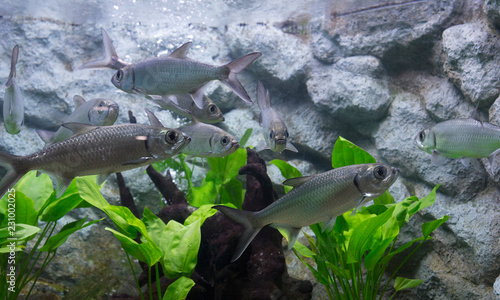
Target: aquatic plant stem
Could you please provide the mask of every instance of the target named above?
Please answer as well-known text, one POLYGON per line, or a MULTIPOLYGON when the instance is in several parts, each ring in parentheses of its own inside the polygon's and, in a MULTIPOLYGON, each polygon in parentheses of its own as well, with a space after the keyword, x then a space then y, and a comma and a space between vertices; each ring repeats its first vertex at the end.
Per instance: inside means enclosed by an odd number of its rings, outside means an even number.
POLYGON ((151 267, 148 263, 148 288, 149 292, 150 300, 153 300, 152 293, 151 276, 151 267))
POLYGON ((158 299, 160 299, 162 298, 161 291, 160 281, 159 272, 159 263, 157 263, 155 267, 156 271, 156 283, 157 287, 158 299))
POLYGON ((125 252, 126 256, 132 271, 134 279, 138 289, 140 295, 142 300, 144 300, 144 298, 142 294, 140 286, 135 272, 133 268, 132 261, 131 263, 130 257, 126 251, 125 252))
POLYGON ((56 255, 56 251, 54 251, 52 256, 51 257, 49 252, 47 255, 44 261, 44 262, 40 268, 36 273, 35 276, 31 277, 27 282, 32 281, 32 285, 26 297, 26 299, 29 299, 29 297, 38 279, 38 278, 43 270, 51 261, 55 256, 56 255))

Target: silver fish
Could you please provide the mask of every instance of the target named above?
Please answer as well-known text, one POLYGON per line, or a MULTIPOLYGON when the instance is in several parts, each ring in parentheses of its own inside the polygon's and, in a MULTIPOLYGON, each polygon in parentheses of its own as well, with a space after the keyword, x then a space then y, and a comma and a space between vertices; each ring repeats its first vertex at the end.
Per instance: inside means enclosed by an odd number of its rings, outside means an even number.
POLYGON ((298 152, 298 151, 290 142, 286 143, 289 135, 286 125, 276 111, 271 106, 269 91, 264 88, 263 84, 259 81, 257 84, 257 102, 261 111, 260 120, 260 124, 263 128, 264 137, 268 148, 275 152, 280 153, 286 149, 291 151, 298 152))
POLYGON ((500 150, 500 127, 485 122, 481 122, 472 118, 466 119, 458 119, 445 121, 423 130, 419 132, 415 138, 415 142, 418 148, 428 153, 433 154, 431 160, 433 164, 440 164, 444 162, 444 157, 453 158, 462 158, 462 162, 467 166, 472 162, 475 166, 479 168, 479 161, 469 159, 482 158, 489 158, 491 164, 495 156, 500 150))
POLYGON ((187 118, 192 120, 195 119, 203 123, 212 124, 224 121, 224 118, 218 106, 209 98, 205 95, 203 95, 203 106, 201 109, 197 107, 190 95, 186 94, 179 95, 175 95, 176 99, 177 97, 178 105, 161 97, 151 97, 151 99, 157 103, 161 108, 169 110, 174 112, 187 118))
POLYGON ((388 165, 375 163, 376 164, 364 164, 347 166, 316 175, 289 179, 283 183, 295 187, 290 192, 267 207, 257 212, 244 211, 220 205, 214 207, 235 221, 244 225, 245 230, 231 261, 237 260, 260 230, 267 225, 281 229, 288 237, 289 242, 288 247, 293 247, 301 228, 312 224, 331 219, 352 209, 367 201, 374 199, 386 191, 395 181, 399 175, 399 170, 388 165))
MULTIPOLYGON (((63 123, 83 123, 98 126, 109 126, 114 124, 118 116, 119 110, 118 104, 114 101, 100 98, 87 101, 82 96, 74 95, 75 108, 76 107, 72 114, 65 119, 63 123)), ((46 143, 45 147, 57 142, 64 140, 72 136, 73 132, 62 125, 56 132, 52 132, 44 130, 36 130, 41 139, 46 143)))
POLYGON ((182 150, 182 153, 199 157, 222 157, 231 154, 239 148, 239 144, 235 137, 218 127, 208 124, 201 123, 195 120, 193 122, 178 129, 192 138, 192 142, 182 150))
POLYGON ((118 56, 112 43, 110 38, 105 30, 101 28, 102 37, 103 43, 103 57, 99 59, 90 61, 84 64, 76 69, 99 68, 109 68, 119 70, 124 67, 131 64, 121 60, 118 56))
POLYGON ((16 66, 18 59, 19 50, 19 46, 17 44, 13 49, 12 53, 11 62, 11 68, 8 80, 5 86, 6 86, 5 94, 4 98, 3 111, 4 125, 7 132, 11 134, 16 134, 20 131, 21 127, 24 122, 24 98, 16 79, 16 66))
POLYGON ((110 126, 95 126, 79 123, 67 123, 62 125, 76 133, 73 137, 51 145, 35 153, 24 156, 18 156, 0 152, 0 165, 7 169, 7 173, 0 182, 0 197, 10 188, 27 172, 31 170, 40 170, 52 176, 56 185, 56 197, 60 198, 75 176, 99 175, 96 183, 101 184, 110 174, 143 166, 169 158, 179 153, 190 141, 190 137, 177 130, 149 125, 129 124, 110 126))

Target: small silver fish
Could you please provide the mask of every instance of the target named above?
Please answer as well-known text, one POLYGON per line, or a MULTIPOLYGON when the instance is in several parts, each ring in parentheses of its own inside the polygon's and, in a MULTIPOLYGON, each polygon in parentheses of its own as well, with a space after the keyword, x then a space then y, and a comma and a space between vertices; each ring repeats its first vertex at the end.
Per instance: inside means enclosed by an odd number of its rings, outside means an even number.
POLYGON ((101 184, 110 174, 140 167, 169 158, 179 153, 190 141, 190 137, 177 130, 149 125, 131 124, 108 126, 95 126, 79 123, 67 123, 62 125, 76 133, 73 137, 51 145, 30 155, 20 156, 0 152, 0 165, 7 169, 7 173, 0 182, 0 197, 10 188, 25 174, 31 170, 40 170, 52 176, 55 181, 57 199, 61 196, 74 178, 78 176, 97 175, 97 183, 101 184))
POLYGON ((445 121, 423 130, 419 132, 415 138, 415 142, 418 148, 428 153, 433 154, 431 160, 433 164, 440 164, 444 162, 444 157, 453 158, 462 158, 462 162, 466 167, 472 162, 476 168, 479 168, 479 161, 470 159, 481 158, 489 158, 491 165, 495 156, 500 150, 500 127, 485 122, 481 122, 472 118, 466 119, 458 119, 445 121))
POLYGON ((260 124, 263 128, 264 137, 268 148, 275 152, 280 153, 286 149, 295 152, 299 152, 291 143, 287 142, 289 135, 286 125, 276 111, 271 107, 269 91, 264 88, 263 84, 259 81, 257 84, 257 102, 261 111, 260 120, 260 124))
MULTIPOLYGON (((118 116, 119 110, 118 104, 114 101, 100 98, 87 101, 82 96, 74 95, 75 108, 76 107, 72 114, 65 119, 63 123, 81 123, 98 126, 109 126, 114 124, 118 116)), ((56 132, 52 132, 44 130, 36 130, 41 139, 46 143, 45 147, 57 142, 64 140, 72 136, 73 132, 62 125, 56 132)))
POLYGON ((205 95, 203 95, 203 106, 201 109, 197 107, 193 100, 191 96, 187 94, 180 95, 175 95, 176 99, 177 97, 178 105, 161 97, 151 97, 151 99, 157 103, 161 108, 166 109, 172 111, 189 119, 193 120, 193 118, 203 123, 212 124, 224 121, 224 118, 218 106, 209 98, 205 95))
POLYGON ((232 260, 233 262, 239 258, 259 231, 266 225, 281 229, 288 237, 288 246, 290 250, 293 246, 300 231, 301 227, 332 219, 360 205, 381 195, 395 182, 399 175, 399 169, 383 164, 375 163, 346 166, 316 175, 290 179, 284 182, 285 185, 290 185, 294 187, 290 192, 267 207, 257 212, 244 211, 220 205, 214 207, 235 221, 244 225, 245 229, 232 260))
POLYGON ((253 52, 222 66, 215 66, 190 59, 185 55, 191 46, 191 42, 186 43, 169 55, 149 59, 133 64, 124 62, 119 59, 109 37, 102 28, 104 48, 105 53, 103 58, 86 63, 78 68, 98 68, 103 67, 107 68, 118 69, 111 81, 116 87, 126 92, 148 95, 158 95, 177 104, 176 94, 190 94, 197 106, 203 109, 203 89, 211 80, 219 80, 228 86, 242 99, 248 103, 252 103, 246 91, 237 78, 236 75, 262 55, 258 52, 253 52))
POLYGON ((24 98, 21 89, 20 89, 16 79, 16 66, 18 59, 19 50, 19 46, 17 44, 13 49, 12 53, 11 62, 11 68, 6 87, 3 106, 3 111, 4 125, 7 132, 11 134, 16 134, 20 131, 21 127, 24 122, 24 98))
POLYGON ((191 143, 182 150, 182 153, 199 157, 224 157, 234 152, 239 148, 239 144, 235 137, 222 129, 213 125, 201 123, 195 120, 193 122, 185 126, 179 127, 179 130, 190 136, 192 139, 191 143))

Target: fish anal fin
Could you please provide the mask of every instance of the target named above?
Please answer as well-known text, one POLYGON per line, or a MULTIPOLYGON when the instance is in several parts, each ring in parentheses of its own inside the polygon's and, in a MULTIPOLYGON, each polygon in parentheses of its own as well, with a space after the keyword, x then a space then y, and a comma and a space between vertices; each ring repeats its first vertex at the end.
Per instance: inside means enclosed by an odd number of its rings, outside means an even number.
POLYGON ((172 52, 169 56, 169 57, 183 59, 187 58, 187 53, 190 48, 192 44, 192 42, 187 42, 172 52))
POLYGON ((72 131, 74 135, 79 135, 84 134, 93 130, 99 127, 100 126, 96 126, 92 125, 83 123, 72 122, 62 124, 63 128, 64 127, 71 130, 72 131))
POLYGON ((74 105, 75 103, 75 108, 77 108, 84 104, 86 101, 82 96, 76 95, 73 97, 74 105))
POLYGON ((323 232, 328 232, 332 230, 335 224, 337 216, 335 216, 330 219, 323 222, 322 223, 322 228, 323 232))
POLYGON ((287 250, 291 250, 297 239, 300 232, 301 228, 292 227, 287 225, 281 224, 274 224, 274 223, 269 226, 278 229, 283 236, 287 239, 288 243, 287 250))
POLYGON ((154 114, 153 112, 146 108, 145 110, 148 118, 151 125, 159 127, 164 127, 162 123, 159 120, 154 114))
POLYGON ((52 139, 55 134, 55 132, 53 132, 45 130, 37 129, 36 131, 40 138, 46 143, 50 143, 52 139))
POLYGON ((490 168, 494 169, 494 165, 495 157, 500 153, 500 149, 495 150, 493 153, 492 152, 488 158, 489 164, 490 164, 490 168))
POLYGON ((166 95, 161 98, 165 99, 166 101, 170 101, 172 102, 176 105, 179 105, 177 97, 174 95, 166 95))
POLYGON ((61 177, 55 177, 54 179, 56 187, 56 199, 61 197, 72 182, 73 178, 61 177))
POLYGON ((105 174, 99 174, 96 179, 96 184, 100 186, 101 185, 105 182, 110 175, 111 174, 107 173, 105 174))
POLYGON ((433 151, 431 159, 431 163, 434 165, 442 165, 446 162, 446 158, 437 151, 433 151))
POLYGON ((301 177, 297 177, 288 179, 283 182, 284 185, 291 186, 295 188, 299 187, 300 186, 308 181, 313 177, 311 176, 305 176, 301 177))

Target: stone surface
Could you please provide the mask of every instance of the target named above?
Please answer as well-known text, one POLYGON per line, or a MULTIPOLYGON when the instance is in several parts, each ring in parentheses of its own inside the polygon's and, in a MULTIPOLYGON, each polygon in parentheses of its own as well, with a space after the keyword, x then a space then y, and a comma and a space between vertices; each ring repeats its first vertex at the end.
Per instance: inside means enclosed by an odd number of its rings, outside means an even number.
POLYGON ((446 60, 444 66, 445 71, 447 74, 461 90, 463 94, 475 103, 480 102, 480 106, 489 106, 500 95, 500 70, 498 67, 500 64, 500 41, 498 38, 498 33, 493 32, 481 22, 458 25, 446 29, 443 33, 443 49, 446 55, 446 60))

